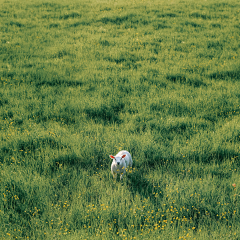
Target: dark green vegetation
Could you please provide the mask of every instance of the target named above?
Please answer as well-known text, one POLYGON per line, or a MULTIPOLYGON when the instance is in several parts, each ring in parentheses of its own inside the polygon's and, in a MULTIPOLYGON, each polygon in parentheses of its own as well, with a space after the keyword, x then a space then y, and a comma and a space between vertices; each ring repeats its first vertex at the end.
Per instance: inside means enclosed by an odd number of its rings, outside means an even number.
POLYGON ((186 0, 158 1, 123 0, 117 1, 44 1, 0 0, 1 37, 0 54, 0 239, 190 239, 238 239, 240 235, 240 180, 239 176, 240 124, 240 57, 239 0, 218 0, 200 1, 186 0), (122 149, 128 150, 133 156, 134 168, 130 170, 122 183, 113 181, 110 171, 111 161, 108 154, 115 154, 122 149))

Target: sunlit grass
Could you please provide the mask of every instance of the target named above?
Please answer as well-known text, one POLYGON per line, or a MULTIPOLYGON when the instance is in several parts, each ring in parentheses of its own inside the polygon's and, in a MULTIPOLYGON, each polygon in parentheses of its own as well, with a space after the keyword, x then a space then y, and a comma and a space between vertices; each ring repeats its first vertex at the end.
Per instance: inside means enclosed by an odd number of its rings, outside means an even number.
POLYGON ((240 109, 239 90, 239 4, 236 0, 197 2, 192 0, 180 1, 99 1, 48 2, 43 0, 24 2, 19 0, 1 1, 1 7, 0 88, 0 239, 196 239, 239 239, 239 162, 240 138, 239 115, 240 109), (134 167, 128 170, 123 182, 113 181, 110 169, 111 161, 108 154, 114 154, 123 149, 129 150, 133 157, 134 167))

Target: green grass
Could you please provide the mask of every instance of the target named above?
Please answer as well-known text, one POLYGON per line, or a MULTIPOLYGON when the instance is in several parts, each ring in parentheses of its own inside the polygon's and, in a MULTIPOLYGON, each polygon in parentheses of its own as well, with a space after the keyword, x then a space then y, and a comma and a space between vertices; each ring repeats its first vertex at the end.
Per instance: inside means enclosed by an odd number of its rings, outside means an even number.
POLYGON ((1 33, 0 58, 0 239, 186 239, 240 239, 240 182, 239 175, 240 127, 240 96, 239 92, 240 68, 240 40, 239 27, 240 5, 237 0, 214 0, 204 1, 184 0, 158 1, 132 0, 108 1, 102 0, 75 1, 38 1, 0 0, 0 29, 1 33), (113 182, 110 170, 111 163, 110 154, 114 154, 123 149, 128 150, 132 155, 134 163, 122 182, 113 182))

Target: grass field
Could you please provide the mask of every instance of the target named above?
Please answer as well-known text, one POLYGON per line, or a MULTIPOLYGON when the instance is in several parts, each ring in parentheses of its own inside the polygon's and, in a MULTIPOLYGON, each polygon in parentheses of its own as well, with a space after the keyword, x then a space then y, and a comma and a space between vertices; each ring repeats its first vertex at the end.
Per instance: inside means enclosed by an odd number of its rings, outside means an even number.
POLYGON ((86 0, 58 1, 37 0, 33 1, 9 0, 0 0, 0 78, 0 239, 169 239, 240 239, 240 180, 239 176, 240 122, 240 5, 239 0, 118 0, 86 0), (113 181, 110 169, 111 163, 110 154, 114 155, 123 148, 132 154, 134 164, 122 181, 113 181))

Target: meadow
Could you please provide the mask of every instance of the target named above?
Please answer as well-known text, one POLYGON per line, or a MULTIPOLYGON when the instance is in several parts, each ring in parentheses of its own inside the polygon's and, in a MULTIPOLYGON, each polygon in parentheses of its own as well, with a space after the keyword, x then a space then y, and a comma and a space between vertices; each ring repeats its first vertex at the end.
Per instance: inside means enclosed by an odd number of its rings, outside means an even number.
POLYGON ((240 180, 239 176, 240 126, 240 2, 236 0, 118 0, 75 0, 69 1, 49 0, 0 0, 0 149, 0 239, 77 239, 240 239, 240 180), (128 150, 133 158, 133 168, 129 169, 122 182, 113 180, 110 170, 111 163, 110 154, 114 155, 122 149, 128 150))

